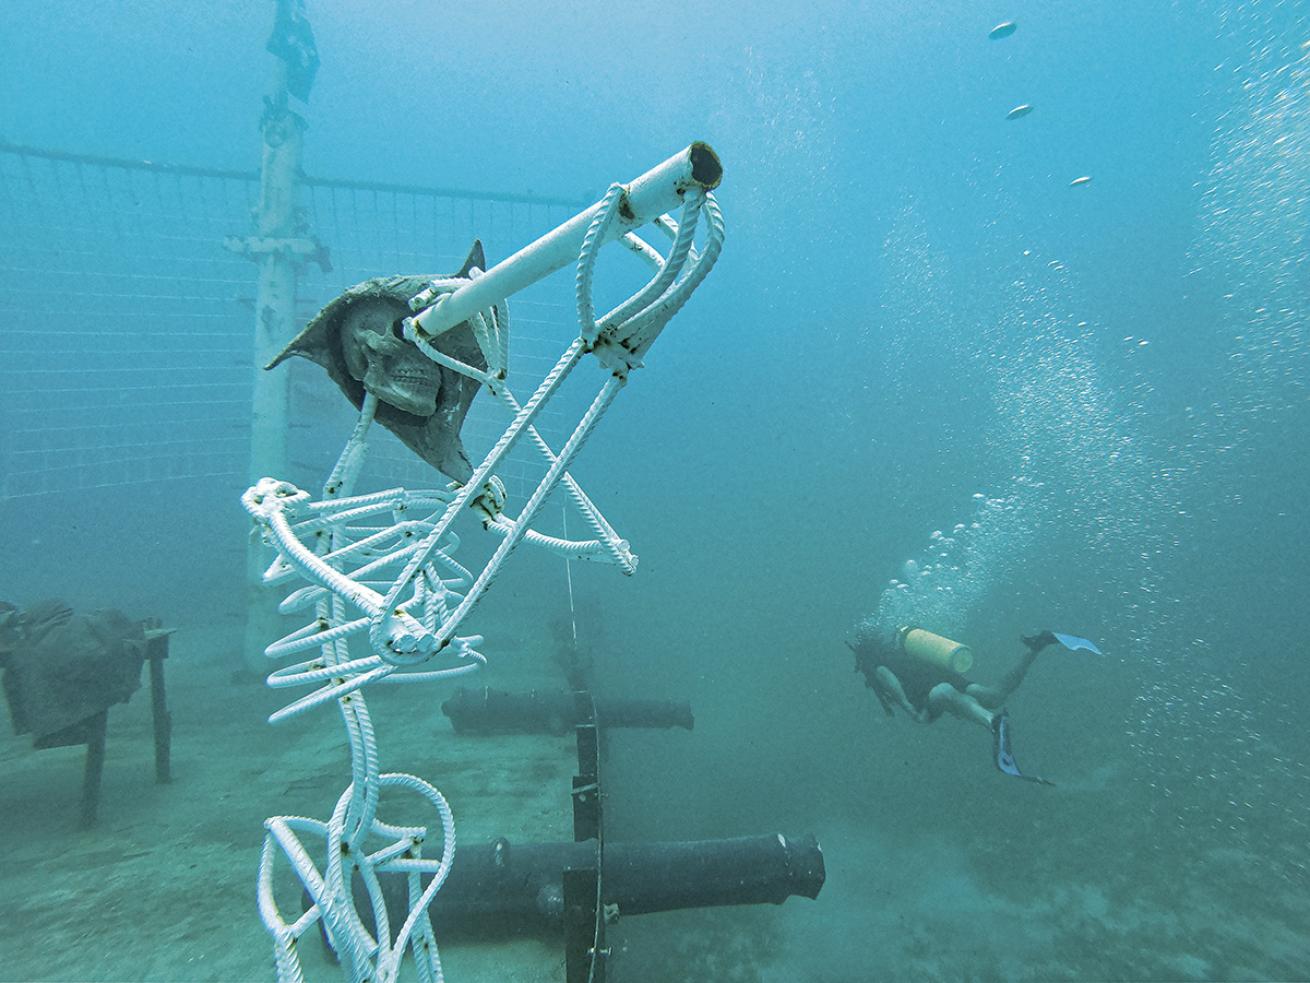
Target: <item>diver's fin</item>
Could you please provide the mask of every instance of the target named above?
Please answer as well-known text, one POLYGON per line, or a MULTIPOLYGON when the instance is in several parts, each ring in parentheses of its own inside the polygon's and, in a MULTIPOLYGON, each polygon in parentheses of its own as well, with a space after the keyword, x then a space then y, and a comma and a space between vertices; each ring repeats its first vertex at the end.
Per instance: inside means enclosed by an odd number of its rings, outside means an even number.
POLYGON ((454 276, 466 279, 474 267, 485 272, 486 266, 486 260, 482 244, 479 239, 475 239, 461 268, 454 276))
POLYGON ((1044 630, 1033 635, 1025 636, 1021 636, 1021 640, 1025 646, 1034 652, 1039 652, 1046 647, 1052 644, 1055 644, 1057 640, 1054 634, 1048 630, 1044 630))
POLYGON ((1095 644, 1088 639, 1077 636, 1044 630, 1033 635, 1021 636, 1021 640, 1032 652, 1038 652, 1049 645, 1058 644, 1071 652, 1082 651, 1088 651, 1097 655, 1103 654, 1095 644))
POLYGON ((1096 655, 1103 655, 1100 649, 1089 639, 1057 632, 1049 632, 1055 641, 1071 652, 1082 651, 1088 651, 1096 655))
POLYGON ((992 726, 994 758, 997 769, 1007 775, 1031 782, 1044 785, 1054 785, 1054 783, 1039 776, 1027 775, 1021 772, 1011 750, 1008 717, 1008 711, 1002 710, 993 717, 992 726))

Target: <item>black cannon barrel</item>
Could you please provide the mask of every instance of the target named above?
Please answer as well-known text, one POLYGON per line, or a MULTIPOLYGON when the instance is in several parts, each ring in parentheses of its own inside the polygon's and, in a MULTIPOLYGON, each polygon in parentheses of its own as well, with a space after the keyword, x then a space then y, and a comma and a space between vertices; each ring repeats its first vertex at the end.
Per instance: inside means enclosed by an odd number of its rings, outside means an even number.
MULTIPOLYGON (((574 694, 564 691, 506 692, 485 687, 472 689, 461 687, 441 705, 456 732, 478 734, 526 733, 564 733, 579 722, 574 694)), ((598 725, 611 728, 694 728, 694 717, 687 702, 609 698, 596 698, 595 703, 598 725)))
POLYGON ((670 729, 677 726, 690 731, 694 728, 694 717, 689 703, 685 701, 646 700, 625 698, 601 698, 595 700, 597 722, 600 727, 670 729))
POLYGON ((780 904, 793 895, 816 899, 826 877, 822 851, 813 834, 794 841, 779 834, 706 841, 622 844, 605 845, 603 901, 618 904, 620 914, 640 914, 696 907, 768 903, 780 904))
MULTIPOLYGON (((605 843, 602 902, 616 905, 621 916, 709 906, 780 903, 792 896, 816 898, 826 878, 822 851, 814 835, 791 840, 779 834, 705 841, 635 843, 605 843)), ((547 932, 562 928, 563 904, 561 884, 564 869, 594 866, 596 841, 514 844, 502 838, 490 844, 460 846, 450 875, 430 907, 434 925, 440 929, 463 929, 483 934, 547 932)), ((406 894, 403 877, 383 874, 382 881, 392 925, 401 923, 406 894)), ((357 905, 366 912, 367 900, 357 875, 354 887, 357 905)))

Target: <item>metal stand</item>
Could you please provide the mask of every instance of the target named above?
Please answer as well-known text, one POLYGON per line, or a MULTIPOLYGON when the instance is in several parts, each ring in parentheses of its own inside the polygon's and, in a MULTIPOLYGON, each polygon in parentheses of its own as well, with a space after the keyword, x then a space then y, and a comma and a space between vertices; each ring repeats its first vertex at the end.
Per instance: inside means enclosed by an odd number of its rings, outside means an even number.
POLYGON ((83 722, 85 729, 87 752, 85 762, 81 802, 81 828, 90 828, 96 824, 101 791, 106 741, 107 719, 108 710, 104 710, 83 722))
MULTIPOLYGON (((87 751, 85 760, 80 807, 80 824, 83 829, 96 825, 101 794, 106 745, 108 708, 60 731, 39 737, 33 744, 36 750, 85 744, 87 751)), ((151 693, 156 781, 161 784, 171 783, 171 715, 167 709, 164 669, 164 662, 168 657, 168 641, 173 629, 145 628, 145 658, 150 664, 151 693)))
POLYGON ((145 630, 146 644, 145 657, 150 666, 151 697, 155 754, 156 782, 162 784, 171 784, 171 715, 167 707, 164 668, 164 662, 168 657, 168 639, 173 630, 154 628, 145 630))
POLYGON ((572 793, 575 843, 595 839, 594 863, 564 869, 562 879, 567 983, 605 983, 609 950, 605 945, 605 916, 603 894, 604 845, 600 777, 600 737, 593 698, 587 690, 575 691, 578 774, 574 776, 572 793))

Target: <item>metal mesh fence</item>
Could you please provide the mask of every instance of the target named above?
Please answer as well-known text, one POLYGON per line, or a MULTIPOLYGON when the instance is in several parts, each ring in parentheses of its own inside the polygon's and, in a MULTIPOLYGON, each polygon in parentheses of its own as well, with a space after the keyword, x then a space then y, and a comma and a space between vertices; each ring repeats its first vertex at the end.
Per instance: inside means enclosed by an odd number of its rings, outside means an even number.
MULTIPOLYGON (((255 265, 224 247, 224 238, 248 234, 259 190, 257 174, 97 158, 0 145, 0 432, 0 500, 168 480, 245 479, 249 456, 255 265)), ((303 322, 345 287, 371 276, 395 273, 442 273, 457 269, 474 237, 482 238, 492 263, 577 211, 577 202, 307 178, 301 196, 311 233, 330 249, 332 271, 304 268, 296 311, 303 322)), ((351 411, 320 369, 293 359, 290 454, 293 479, 315 488, 348 433, 351 411)), ((539 286, 514 299, 511 372, 539 376, 573 330, 568 288, 539 286)), ((386 484, 432 484, 435 474, 386 434, 374 442, 369 473, 386 484)), ((482 449, 503 426, 503 414, 478 398, 464 433, 472 454, 482 449)), ((504 477, 511 481, 527 459, 514 462, 504 477)))

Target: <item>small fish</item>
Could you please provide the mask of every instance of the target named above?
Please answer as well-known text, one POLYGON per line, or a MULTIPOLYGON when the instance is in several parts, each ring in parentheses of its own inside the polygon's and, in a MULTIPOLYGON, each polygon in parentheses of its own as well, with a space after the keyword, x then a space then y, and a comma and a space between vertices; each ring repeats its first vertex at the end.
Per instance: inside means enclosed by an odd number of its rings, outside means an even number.
POLYGON ((1031 113, 1034 107, 1030 104, 1021 104, 1009 111, 1006 116, 1006 120, 1015 120, 1023 117, 1031 113))
POLYGON ((1092 177, 1088 175, 1084 175, 1076 178, 1070 182, 1070 187, 1076 187, 1088 184, 1092 181, 1092 177))
POLYGON ((994 41, 1003 39, 1009 37, 1015 33, 1017 29, 1017 23, 1013 21, 1007 21, 998 24, 992 28, 988 35, 989 39, 994 41))

